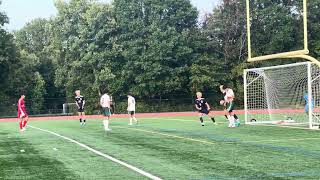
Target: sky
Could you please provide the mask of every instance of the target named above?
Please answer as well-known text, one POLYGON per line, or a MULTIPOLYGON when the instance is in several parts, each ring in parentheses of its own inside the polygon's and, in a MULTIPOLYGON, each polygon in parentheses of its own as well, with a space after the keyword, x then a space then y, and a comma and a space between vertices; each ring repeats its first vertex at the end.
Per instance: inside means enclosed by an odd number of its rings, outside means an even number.
MULTIPOLYGON (((0 11, 6 13, 9 18, 10 23, 5 26, 6 30, 12 31, 21 29, 25 24, 33 19, 38 18, 49 18, 56 15, 57 11, 54 5, 54 0, 0 0, 2 3, 0 6, 0 11)), ((191 3, 196 6, 200 13, 200 18, 206 13, 212 11, 213 7, 217 5, 220 0, 191 0, 191 3)), ((99 0, 102 1, 111 1, 109 0, 99 0)))

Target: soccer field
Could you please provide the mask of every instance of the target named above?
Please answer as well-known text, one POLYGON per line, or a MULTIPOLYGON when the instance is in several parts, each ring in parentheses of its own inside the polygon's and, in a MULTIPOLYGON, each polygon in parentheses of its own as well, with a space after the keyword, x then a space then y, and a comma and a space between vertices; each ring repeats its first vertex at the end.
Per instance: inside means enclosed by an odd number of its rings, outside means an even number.
POLYGON ((112 119, 111 124, 112 132, 103 132, 102 120, 88 120, 86 127, 80 128, 78 121, 31 121, 27 130, 23 133, 19 133, 17 123, 7 122, 0 123, 0 179, 149 179, 147 175, 164 179, 320 179, 320 165, 319 160, 320 156, 319 131, 275 127, 255 126, 243 126, 233 129, 228 129, 223 116, 217 118, 220 125, 214 125, 206 118, 206 126, 201 127, 196 117, 180 117, 140 118, 140 125, 128 126, 128 119, 112 119), (111 161, 109 156, 126 164, 111 161))

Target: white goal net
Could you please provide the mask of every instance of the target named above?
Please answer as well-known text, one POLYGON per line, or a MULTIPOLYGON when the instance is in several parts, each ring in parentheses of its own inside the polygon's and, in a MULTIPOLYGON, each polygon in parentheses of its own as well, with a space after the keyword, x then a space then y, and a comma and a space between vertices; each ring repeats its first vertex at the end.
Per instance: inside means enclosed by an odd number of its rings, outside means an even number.
POLYGON ((76 114, 78 109, 76 103, 64 103, 63 106, 63 111, 62 113, 66 115, 71 115, 76 114))
POLYGON ((266 123, 292 125, 307 126, 310 128, 314 128, 319 126, 320 118, 320 68, 316 65, 308 62, 284 65, 244 70, 244 91, 245 113, 245 120, 247 124, 257 124, 266 123))

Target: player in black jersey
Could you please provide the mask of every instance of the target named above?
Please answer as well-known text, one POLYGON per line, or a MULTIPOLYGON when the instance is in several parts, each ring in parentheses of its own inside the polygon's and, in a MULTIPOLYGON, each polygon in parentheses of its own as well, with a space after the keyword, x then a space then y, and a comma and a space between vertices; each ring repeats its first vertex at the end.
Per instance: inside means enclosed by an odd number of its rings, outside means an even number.
POLYGON ((75 100, 78 110, 78 114, 80 122, 81 127, 82 126, 85 125, 86 122, 84 109, 85 105, 85 100, 83 96, 81 95, 80 94, 80 90, 79 90, 75 91, 76 96, 75 99, 75 100))
POLYGON ((210 106, 204 98, 202 98, 202 94, 201 92, 197 92, 196 94, 197 98, 195 101, 195 108, 198 110, 199 114, 200 121, 202 126, 204 126, 204 122, 203 117, 207 115, 210 117, 214 124, 216 124, 214 117, 211 113, 210 110, 210 106))

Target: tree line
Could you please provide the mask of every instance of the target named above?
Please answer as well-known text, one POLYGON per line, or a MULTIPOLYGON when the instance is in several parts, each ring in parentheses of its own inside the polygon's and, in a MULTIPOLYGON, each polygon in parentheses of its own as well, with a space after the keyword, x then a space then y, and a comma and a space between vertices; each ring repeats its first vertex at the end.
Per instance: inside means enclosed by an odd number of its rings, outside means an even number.
MULTIPOLYGON (((244 0, 224 0, 199 22, 199 14, 196 8, 187 0, 115 0, 110 3, 104 3, 92 0, 72 0, 68 1, 58 0, 54 2, 58 11, 57 15, 49 19, 35 19, 28 23, 21 29, 14 32, 8 32, 3 26, 10 21, 4 12, 0 12, 0 98, 3 103, 0 107, 0 112, 11 111, 15 109, 12 105, 18 97, 21 91, 25 92, 32 105, 30 109, 35 115, 45 109, 53 109, 68 101, 72 101, 75 89, 80 89, 88 98, 88 104, 92 104, 89 109, 95 109, 96 100, 104 89, 108 89, 114 97, 123 97, 127 92, 131 92, 141 99, 164 98, 170 98, 175 95, 182 95, 191 96, 197 91, 211 94, 212 103, 217 103, 221 97, 218 86, 222 83, 226 83, 236 91, 237 103, 241 105, 243 100, 243 82, 242 77, 243 69, 248 67, 275 64, 280 63, 274 61, 251 64, 246 63, 247 54, 245 4, 244 0)), ((299 49, 302 34, 301 21, 301 9, 302 3, 296 1, 278 0, 274 1, 266 0, 251 0, 253 43, 253 54, 258 55, 299 49)), ((313 56, 320 58, 320 0, 313 0, 308 3, 309 17, 309 48, 313 56)))

